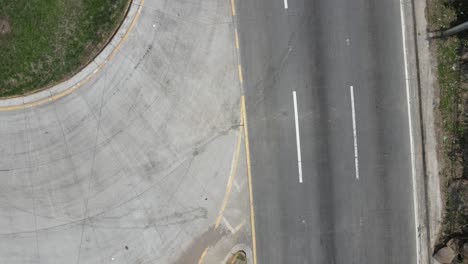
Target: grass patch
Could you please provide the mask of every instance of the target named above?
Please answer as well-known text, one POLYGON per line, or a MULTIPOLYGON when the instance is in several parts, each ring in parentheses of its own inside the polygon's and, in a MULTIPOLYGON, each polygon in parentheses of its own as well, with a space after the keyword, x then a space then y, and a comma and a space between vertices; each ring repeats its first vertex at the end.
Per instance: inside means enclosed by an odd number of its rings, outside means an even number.
POLYGON ((451 134, 458 134, 461 132, 457 116, 457 109, 458 103, 462 94, 460 83, 459 57, 460 41, 457 37, 452 37, 447 39, 441 40, 440 39, 435 41, 437 46, 438 54, 438 78, 440 89, 440 110, 443 122, 443 129, 451 134))
POLYGON ((447 29, 449 28, 451 24, 455 21, 457 17, 455 9, 449 5, 449 0, 428 0, 428 9, 427 18, 429 26, 429 31, 437 31, 447 29))
MULTIPOLYGON (((468 186, 466 176, 467 169, 465 157, 468 151, 466 142, 468 138, 466 126, 467 122, 466 100, 468 95, 466 88, 468 83, 462 80, 461 65, 464 61, 461 57, 462 52, 468 48, 468 38, 465 32, 451 37, 435 39, 431 41, 432 50, 436 52, 432 55, 437 56, 437 69, 440 105, 438 111, 440 118, 440 147, 441 175, 442 191, 444 195, 444 215, 440 237, 436 248, 444 244, 453 237, 462 237, 464 241, 468 232, 468 186)), ((467 19, 468 6, 465 0, 428 0, 428 11, 427 15, 430 32, 442 31, 459 24, 467 19)))
POLYGON ((25 94, 38 89, 52 85, 74 74, 91 60, 100 51, 117 28, 124 17, 130 0, 0 0, 0 20, 9 27, 8 32, 0 33, 0 97, 25 94))

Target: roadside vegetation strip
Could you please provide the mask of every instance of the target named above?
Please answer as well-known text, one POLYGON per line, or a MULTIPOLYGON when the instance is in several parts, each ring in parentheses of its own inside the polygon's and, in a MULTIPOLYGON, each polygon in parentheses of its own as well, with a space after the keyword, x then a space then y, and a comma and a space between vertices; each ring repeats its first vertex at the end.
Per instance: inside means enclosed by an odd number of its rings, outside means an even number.
MULTIPOLYGON (((462 208, 468 208, 468 168, 466 159, 468 152, 468 133, 467 129, 468 119, 468 34, 467 32, 449 37, 431 40, 431 52, 437 59, 438 94, 439 98, 438 119, 439 162, 442 166, 440 173, 441 190, 444 195, 444 212, 442 229, 433 253, 438 253, 439 249, 446 247, 453 238, 460 239, 459 244, 468 243, 468 210, 462 208)), ((468 2, 464 0, 428 0, 428 8, 427 15, 430 32, 441 32, 468 20, 468 2)))
POLYGON ((90 62, 104 47, 118 28, 128 10, 131 0, 52 0, 48 1, 38 0, 0 0, 0 97, 10 97, 28 94, 41 89, 49 87, 73 75, 90 62))

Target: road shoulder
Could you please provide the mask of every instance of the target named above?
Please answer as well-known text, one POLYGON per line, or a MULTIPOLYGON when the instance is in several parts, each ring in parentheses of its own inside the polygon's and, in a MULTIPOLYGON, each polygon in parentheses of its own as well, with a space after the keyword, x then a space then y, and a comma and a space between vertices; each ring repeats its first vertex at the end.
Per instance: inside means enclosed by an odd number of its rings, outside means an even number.
POLYGON ((404 19, 407 22, 404 28, 406 39, 406 48, 405 52, 408 57, 408 74, 410 90, 411 113, 413 122, 413 128, 415 167, 415 175, 414 182, 416 215, 417 229, 418 257, 419 263, 430 263, 430 247, 433 235, 435 215, 437 215, 440 203, 438 192, 437 164, 432 160, 437 160, 436 155, 433 112, 432 102, 433 98, 433 79, 429 61, 429 47, 426 35, 425 5, 424 1, 402 0, 401 2, 404 19), (431 193, 430 198, 427 193, 431 193))
MULTIPOLYGON (((425 174, 426 181, 427 207, 429 242, 430 249, 435 243, 441 226, 442 218, 442 202, 440 190, 439 171, 439 167, 437 153, 438 146, 436 136, 436 128, 434 108, 436 104, 435 75, 436 70, 433 65, 437 65, 436 58, 430 56, 429 41, 427 31, 427 23, 425 14, 426 6, 426 1, 415 1, 415 14, 417 35, 418 65, 420 77, 420 88, 423 131, 425 174)), ((432 259, 431 262, 437 262, 432 259)))

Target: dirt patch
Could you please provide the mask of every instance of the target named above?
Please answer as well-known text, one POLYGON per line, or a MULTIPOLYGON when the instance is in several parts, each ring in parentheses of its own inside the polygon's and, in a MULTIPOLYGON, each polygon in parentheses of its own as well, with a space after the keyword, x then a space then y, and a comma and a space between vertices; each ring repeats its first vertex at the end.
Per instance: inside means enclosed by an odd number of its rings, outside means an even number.
POLYGON ((0 35, 5 35, 11 32, 11 28, 10 24, 7 19, 4 18, 0 18, 0 35))
POLYGON ((228 234, 225 229, 215 229, 213 226, 204 233, 198 237, 194 239, 189 248, 184 251, 177 261, 173 262, 175 264, 198 263, 198 261, 206 248, 214 246, 222 237, 228 234))

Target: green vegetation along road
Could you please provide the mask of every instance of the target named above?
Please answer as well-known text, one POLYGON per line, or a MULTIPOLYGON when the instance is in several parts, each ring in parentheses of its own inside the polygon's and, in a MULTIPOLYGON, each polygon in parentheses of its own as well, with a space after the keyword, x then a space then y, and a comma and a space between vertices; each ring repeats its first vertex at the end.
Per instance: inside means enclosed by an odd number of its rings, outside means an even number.
MULTIPOLYGON (((453 263, 467 263, 468 259, 467 252, 461 250, 468 246, 468 132, 468 33, 467 31, 448 37, 431 39, 431 51, 437 62, 438 91, 436 93, 439 97, 439 104, 436 112, 439 117, 437 134, 438 133, 439 148, 438 152, 441 169, 439 173, 444 206, 443 219, 440 232, 434 248, 435 258, 439 260, 445 254, 453 259, 453 263)), ((429 32, 436 34, 468 21, 468 2, 464 0, 428 0, 427 16, 429 24, 429 32)))
POLYGON ((93 59, 96 54, 100 51, 118 27, 125 16, 130 0, 12 0, 0 0, 0 97, 12 96, 25 94, 54 84, 72 75, 93 59))

